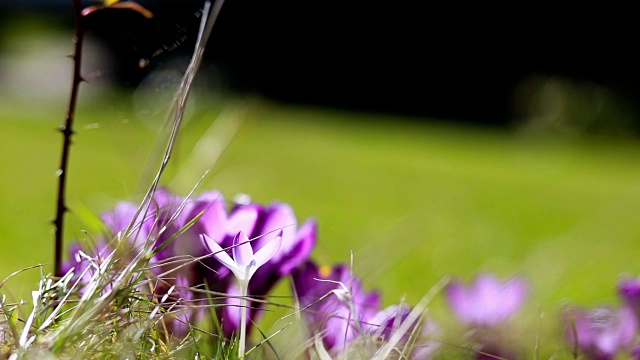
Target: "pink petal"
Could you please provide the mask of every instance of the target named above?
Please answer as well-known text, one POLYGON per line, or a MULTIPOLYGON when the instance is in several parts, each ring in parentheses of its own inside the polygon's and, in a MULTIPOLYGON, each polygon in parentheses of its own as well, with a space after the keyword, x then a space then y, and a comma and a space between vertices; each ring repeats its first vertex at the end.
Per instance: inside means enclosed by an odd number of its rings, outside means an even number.
POLYGON ((467 287, 460 283, 456 282, 450 283, 446 290, 447 297, 452 308, 458 317, 464 322, 468 324, 487 326, 495 325, 505 320, 512 315, 522 306, 528 295, 528 285, 522 278, 516 277, 502 283, 492 274, 479 274, 472 285, 467 287))
POLYGON ((290 252, 295 244, 296 238, 296 231, 297 221, 293 210, 289 205, 277 203, 270 207, 266 215, 265 221, 260 233, 255 235, 261 236, 258 241, 259 241, 260 245, 256 245, 256 248, 260 248, 269 243, 278 236, 281 236, 282 240, 280 251, 272 257, 274 261, 279 261, 281 257, 290 252))
MULTIPOLYGON (((208 192, 197 198, 196 201, 206 204, 205 211, 199 221, 207 235, 217 243, 221 243, 226 233, 226 226, 227 220, 226 207, 222 195, 218 192, 208 192)), ((202 209, 195 210, 199 213, 202 209)), ((198 214, 196 213, 191 216, 195 216, 198 214)))
POLYGON ((225 230, 226 234, 235 235, 242 231, 246 234, 252 235, 259 215, 259 208, 254 205, 245 206, 239 207, 233 210, 227 222, 225 230))
POLYGON ((118 202, 115 207, 114 211, 105 213, 101 215, 102 220, 111 232, 115 234, 126 229, 132 220, 138 207, 134 204, 129 202, 118 202))
POLYGON ((293 247, 285 254, 282 248, 278 253, 283 253, 283 260, 279 266, 279 274, 282 276, 286 276, 295 268, 299 266, 308 259, 315 245, 317 234, 317 223, 313 220, 308 220, 299 229, 296 235, 296 239, 293 247))
MULTIPOLYGON (((235 332, 239 331, 240 323, 241 292, 236 282, 232 282, 229 286, 227 290, 228 295, 225 300, 225 305, 222 310, 222 326, 226 335, 230 337, 235 332)), ((246 320, 249 321, 249 316, 246 320)))

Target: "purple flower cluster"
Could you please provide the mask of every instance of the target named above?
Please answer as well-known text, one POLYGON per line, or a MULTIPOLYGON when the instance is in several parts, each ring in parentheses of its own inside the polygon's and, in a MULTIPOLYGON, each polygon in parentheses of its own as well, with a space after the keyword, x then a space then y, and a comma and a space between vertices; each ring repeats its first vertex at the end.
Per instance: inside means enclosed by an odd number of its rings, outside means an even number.
POLYGON ((565 314, 565 334, 571 348, 578 351, 588 359, 599 360, 606 360, 615 359, 620 353, 626 353, 631 359, 640 359, 640 345, 636 342, 640 321, 640 279, 624 279, 619 283, 618 291, 623 303, 622 307, 617 309, 607 306, 602 306, 587 310, 576 308, 568 309, 565 314))
MULTIPOLYGON (((352 274, 348 266, 343 264, 332 267, 318 268, 316 264, 310 261, 293 272, 293 288, 308 325, 308 329, 313 336, 320 336, 325 349, 335 355, 343 353, 358 338, 378 344, 390 339, 394 333, 407 318, 411 310, 407 305, 394 305, 382 310, 380 294, 376 292, 366 292, 359 279, 352 274)), ((432 341, 422 341, 437 330, 432 322, 422 322, 414 321, 402 333, 402 343, 406 344, 414 328, 421 327, 420 339, 414 339, 413 358, 425 358, 436 350, 437 344, 432 341)))
POLYGON ((576 348, 589 359, 598 360, 614 359, 620 351, 631 351, 631 346, 636 336, 637 324, 634 316, 630 309, 626 307, 615 309, 603 306, 588 310, 574 308, 570 309, 565 313, 566 331, 566 337, 572 349, 576 348))
POLYGON ((632 279, 628 278, 621 281, 618 285, 618 293, 622 299, 622 306, 616 309, 610 306, 600 306, 592 309, 570 308, 565 311, 565 336, 572 351, 581 354, 587 359, 598 360, 606 360, 617 359, 620 354, 626 354, 628 359, 640 359, 640 343, 638 343, 638 333, 640 322, 640 279, 632 279))
POLYGON ((294 272, 293 277, 294 290, 301 308, 306 316, 311 332, 321 334, 324 345, 328 350, 341 349, 364 331, 366 320, 374 317, 381 307, 380 295, 376 292, 366 293, 359 280, 351 275, 350 270, 345 264, 329 269, 319 269, 313 262, 309 262, 294 272))
MULTIPOLYGON (((248 296, 255 299, 266 296, 276 283, 308 259, 316 241, 316 223, 310 220, 298 227, 294 211, 287 204, 275 203, 267 207, 256 204, 234 204, 229 211, 220 192, 209 192, 192 199, 183 199, 161 188, 156 193, 147 212, 136 217, 138 206, 130 202, 119 202, 113 211, 103 214, 102 218, 109 232, 106 238, 121 237, 130 243, 131 255, 137 254, 148 239, 154 242, 154 254, 149 263, 150 273, 155 276, 164 275, 155 283, 154 294, 162 296, 174 285, 181 289, 174 295, 185 301, 206 303, 204 296, 188 289, 193 288, 204 288, 204 283, 211 290, 233 295, 238 294, 237 285, 230 270, 211 256, 211 245, 205 242, 202 235, 222 249, 233 248, 235 238, 241 234, 251 240, 251 247, 257 252, 276 237, 280 237, 280 245, 270 259, 255 271, 248 289, 248 296)), ((94 261, 91 256, 84 256, 78 245, 72 247, 73 258, 64 265, 65 273, 73 268, 76 280, 81 276, 80 283, 86 283, 97 270, 92 268, 94 261)), ((218 306, 217 314, 225 335, 230 336, 238 331, 240 321, 236 306, 218 306)), ((260 317, 263 307, 263 302, 251 302, 248 309, 247 328, 260 317)), ((182 314, 180 323, 187 323, 198 318, 198 310, 187 315, 182 314)), ((103 241, 98 249, 100 256, 112 251, 103 241)), ((175 335, 181 336, 188 327, 172 326, 175 335)), ((229 296, 225 297, 226 305, 237 305, 236 297, 229 296)))
MULTIPOLYGON (((93 251, 86 251, 76 244, 71 247, 72 258, 63 265, 64 272, 73 271, 72 283, 79 285, 81 294, 85 293, 96 278, 111 279, 118 275, 108 273, 114 270, 102 265, 105 259, 118 259, 124 263, 151 246, 152 250, 148 266, 149 281, 140 290, 171 310, 172 318, 164 322, 162 328, 178 338, 187 335, 192 325, 204 318, 205 310, 212 302, 223 334, 229 338, 239 333, 239 356, 244 356, 244 338, 264 311, 264 299, 279 280, 291 274, 293 292, 303 316, 311 343, 309 351, 328 352, 330 356, 347 356, 360 345, 384 353, 388 343, 397 351, 402 348, 402 358, 424 359, 431 357, 439 345, 433 338, 440 330, 418 310, 403 304, 383 308, 380 293, 373 291, 367 292, 348 266, 319 267, 309 259, 316 242, 317 227, 313 219, 298 226, 294 211, 286 204, 276 203, 266 206, 253 203, 233 204, 229 210, 220 192, 207 192, 196 198, 182 198, 160 188, 156 193, 147 210, 138 215, 138 205, 128 202, 119 202, 113 211, 102 215, 108 233, 98 240, 93 251), (116 248, 106 239, 119 239, 125 243, 116 248), (217 292, 225 295, 212 298, 217 292)), ((502 281, 492 274, 483 273, 468 285, 454 279, 447 285, 444 292, 452 312, 470 330, 464 338, 475 359, 504 358, 520 358, 508 334, 509 321, 521 308, 529 296, 530 286, 521 276, 502 281)), ((591 309, 569 308, 564 315, 564 335, 574 355, 594 360, 611 360, 623 355, 640 360, 638 333, 640 329, 640 279, 624 279, 617 288, 623 304, 620 308, 602 307, 591 309)), ((108 284, 100 290, 106 292, 111 290, 108 284)))
MULTIPOLYGON (((457 281, 453 281, 447 286, 446 297, 455 315, 465 324, 475 330, 469 334, 476 359, 503 358, 518 358, 513 350, 506 345, 505 334, 499 334, 499 327, 517 312, 526 300, 529 290, 528 284, 519 276, 501 283, 496 277, 490 274, 479 274, 473 283, 467 286, 457 281)), ((580 355, 589 360, 612 360, 624 353, 628 358, 640 360, 640 343, 638 343, 638 335, 640 320, 640 279, 626 279, 620 282, 618 289, 624 305, 618 309, 606 306, 597 307, 592 309, 569 308, 564 313, 565 334, 568 344, 575 357, 580 355)))
MULTIPOLYGON (((250 329, 263 311, 264 301, 244 301, 246 295, 250 299, 263 299, 280 279, 292 273, 294 290, 309 325, 309 333, 320 336, 325 349, 339 355, 358 337, 379 345, 390 339, 402 325, 404 329, 398 342, 405 345, 411 340, 413 358, 425 358, 437 348, 436 343, 427 339, 436 329, 432 321, 412 320, 411 324, 405 323, 412 310, 406 305, 396 305, 383 309, 378 292, 367 292, 346 265, 320 269, 308 259, 316 242, 317 229, 314 221, 308 221, 298 227, 294 212, 288 205, 276 203, 266 207, 256 204, 234 204, 229 211, 220 192, 209 192, 195 198, 183 199, 161 188, 156 193, 147 212, 137 215, 138 205, 128 202, 119 202, 113 211, 101 215, 108 231, 105 238, 120 238, 127 242, 128 256, 133 257, 152 241, 153 255, 149 261, 149 275, 155 279, 150 288, 155 298, 161 298, 171 304, 175 319, 164 324, 171 334, 180 338, 189 332, 190 325, 203 317, 205 305, 213 299, 206 299, 206 293, 192 290, 205 287, 213 291, 228 294, 221 297, 215 308, 224 335, 229 337, 240 332, 243 339, 242 317, 246 318, 244 329, 250 329), (239 311, 240 306, 247 311, 239 311)), ((83 251, 79 245, 72 245, 72 260, 65 263, 65 272, 74 271, 75 281, 86 285, 100 270, 100 259, 112 254, 115 249, 102 240, 94 253, 83 251)))

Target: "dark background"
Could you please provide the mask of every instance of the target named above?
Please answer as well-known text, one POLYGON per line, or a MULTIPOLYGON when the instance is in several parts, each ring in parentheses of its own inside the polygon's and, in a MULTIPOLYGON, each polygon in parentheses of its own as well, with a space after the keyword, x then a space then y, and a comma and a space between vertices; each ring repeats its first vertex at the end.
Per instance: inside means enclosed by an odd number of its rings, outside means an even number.
MULTIPOLYGON (((217 73, 225 87, 234 91, 256 93, 275 100, 332 107, 423 116, 502 125, 508 124, 517 114, 512 97, 518 85, 531 75, 558 76, 578 82, 584 81, 606 88, 637 111, 640 101, 637 46, 638 22, 632 9, 615 3, 589 3, 580 1, 502 2, 427 2, 422 4, 405 2, 228 0, 225 4, 207 49, 207 65, 217 73)), ((178 56, 190 54, 197 30, 200 1, 166 1, 139 1, 156 15, 151 21, 129 10, 109 10, 96 12, 85 20, 94 37, 102 39, 115 54, 116 63, 110 74, 122 85, 133 87, 147 74, 178 56), (140 67, 141 59, 149 60, 148 66, 140 67)), ((72 9, 70 1, 3 1, 0 18, 38 12, 58 19, 61 26, 73 27, 72 9)))

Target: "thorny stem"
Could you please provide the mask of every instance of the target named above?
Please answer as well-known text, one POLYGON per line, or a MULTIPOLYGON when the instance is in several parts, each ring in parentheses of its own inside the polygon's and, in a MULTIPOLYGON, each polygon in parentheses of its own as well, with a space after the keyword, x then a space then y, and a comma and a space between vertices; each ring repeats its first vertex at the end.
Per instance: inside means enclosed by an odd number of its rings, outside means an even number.
POLYGON ((83 80, 81 74, 81 64, 84 29, 82 25, 82 11, 81 0, 73 0, 75 15, 74 54, 73 53, 74 66, 73 79, 71 93, 65 121, 60 130, 63 135, 63 142, 60 166, 57 171, 57 175, 59 180, 58 184, 57 197, 56 216, 53 222, 54 226, 55 246, 54 272, 55 276, 62 276, 61 269, 62 259, 64 224, 64 217, 68 209, 66 205, 66 184, 71 138, 74 132, 72 128, 78 94, 79 86, 83 80))

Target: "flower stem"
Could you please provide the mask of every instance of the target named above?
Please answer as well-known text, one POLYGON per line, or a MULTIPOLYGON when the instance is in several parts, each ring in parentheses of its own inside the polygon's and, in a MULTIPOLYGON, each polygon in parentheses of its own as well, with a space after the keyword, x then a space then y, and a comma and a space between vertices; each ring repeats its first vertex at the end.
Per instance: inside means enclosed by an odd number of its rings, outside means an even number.
POLYGON ((241 291, 240 306, 240 334, 238 352, 238 357, 239 359, 243 358, 245 354, 246 336, 246 327, 247 307, 248 285, 248 281, 239 281, 240 291, 241 291))
POLYGON ((80 0, 73 0, 75 13, 74 55, 73 53, 74 66, 73 79, 71 93, 65 121, 60 130, 63 135, 63 142, 60 166, 57 173, 59 179, 57 195, 56 216, 53 222, 54 226, 55 242, 54 274, 57 276, 62 276, 61 270, 64 226, 64 218, 65 214, 68 210, 65 199, 66 189, 66 184, 69 154, 71 142, 71 138, 74 132, 72 127, 78 94, 79 85, 83 80, 81 74, 81 62, 84 33, 84 29, 82 23, 82 6, 80 0))

